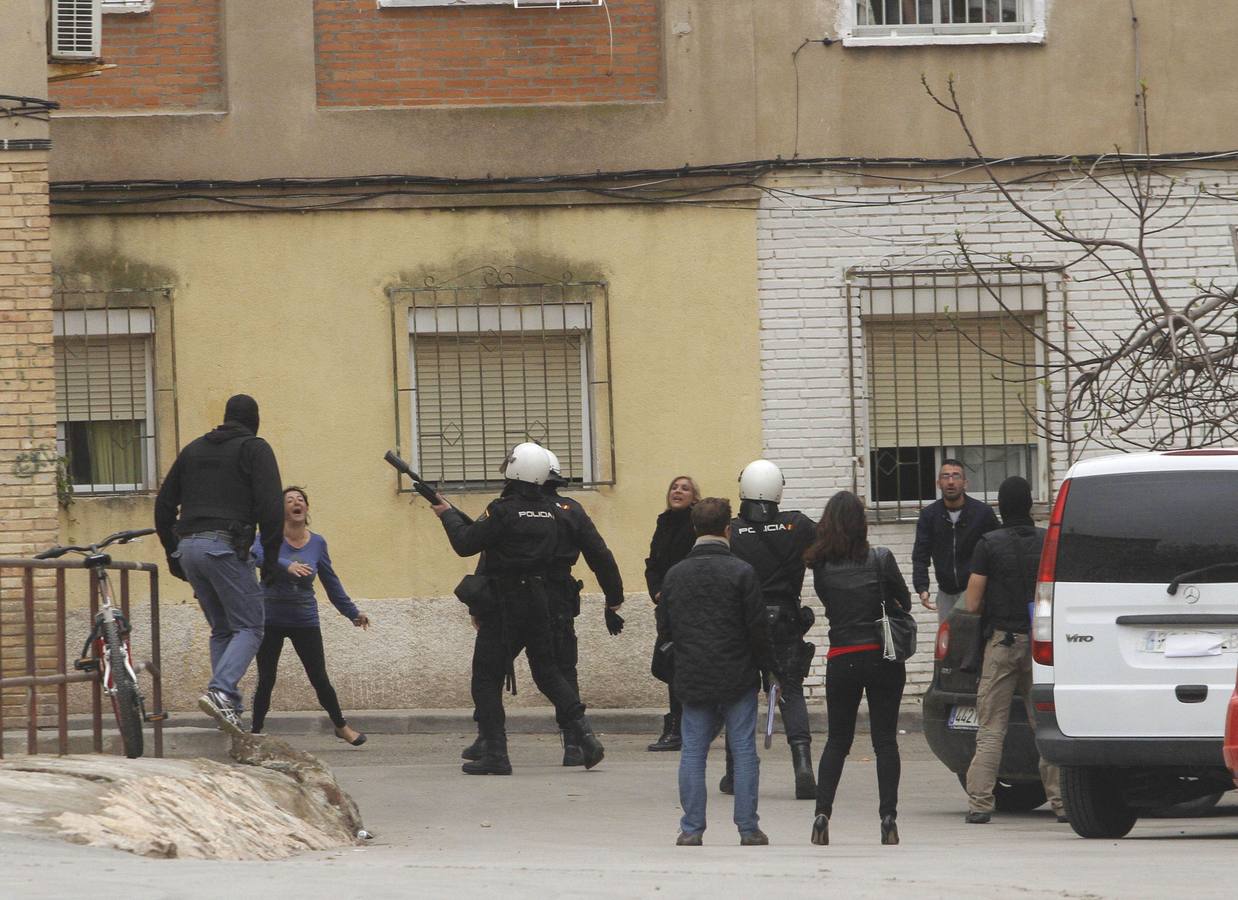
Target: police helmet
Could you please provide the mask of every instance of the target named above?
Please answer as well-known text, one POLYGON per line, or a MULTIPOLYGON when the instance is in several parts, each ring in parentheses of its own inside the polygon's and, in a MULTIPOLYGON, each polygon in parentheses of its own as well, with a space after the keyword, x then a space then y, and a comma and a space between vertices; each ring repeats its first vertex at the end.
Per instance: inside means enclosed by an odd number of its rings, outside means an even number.
POLYGON ((739 495, 741 500, 768 501, 775 503, 780 502, 785 482, 782 472, 776 464, 764 459, 758 459, 747 465, 740 474, 739 479, 740 488, 739 495))
POLYGON ((506 479, 525 482, 530 484, 541 485, 547 480, 551 470, 551 458, 549 452, 534 442, 524 442, 513 447, 504 461, 501 470, 506 479))
POLYGON ((554 452, 547 449, 546 452, 550 462, 550 468, 547 482, 552 484, 563 485, 568 483, 567 479, 562 476, 560 462, 557 456, 554 452))

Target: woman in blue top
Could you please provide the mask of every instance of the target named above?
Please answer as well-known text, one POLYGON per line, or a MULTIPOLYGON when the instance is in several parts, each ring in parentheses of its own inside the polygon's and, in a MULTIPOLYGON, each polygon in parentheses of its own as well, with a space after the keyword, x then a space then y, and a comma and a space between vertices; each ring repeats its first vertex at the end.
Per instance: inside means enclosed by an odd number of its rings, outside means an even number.
MULTIPOLYGON (((285 639, 290 639, 321 704, 335 727, 336 736, 355 746, 363 744, 367 737, 348 725, 342 714, 336 693, 327 675, 316 597, 313 588, 314 577, 319 578, 332 604, 357 627, 368 629, 370 622, 348 596, 333 569, 324 537, 309 531, 308 498, 303 488, 291 486, 284 489, 284 523, 278 575, 272 583, 264 586, 265 604, 265 632, 257 656, 258 682, 253 702, 252 733, 260 733, 269 708, 279 660, 285 639)), ((260 567, 264 558, 259 534, 255 540, 252 551, 260 567)))

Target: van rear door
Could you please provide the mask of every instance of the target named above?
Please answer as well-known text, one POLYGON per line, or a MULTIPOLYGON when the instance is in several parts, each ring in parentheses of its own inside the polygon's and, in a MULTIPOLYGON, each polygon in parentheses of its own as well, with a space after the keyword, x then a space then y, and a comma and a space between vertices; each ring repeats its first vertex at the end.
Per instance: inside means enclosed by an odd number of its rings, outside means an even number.
POLYGON ((1065 735, 1083 737, 1220 737, 1238 653, 1238 471, 1192 469, 1104 474, 1073 478, 1064 510, 1057 560, 1053 608, 1054 698, 1058 723, 1065 735), (1186 576, 1173 594, 1167 592, 1171 581, 1186 576))

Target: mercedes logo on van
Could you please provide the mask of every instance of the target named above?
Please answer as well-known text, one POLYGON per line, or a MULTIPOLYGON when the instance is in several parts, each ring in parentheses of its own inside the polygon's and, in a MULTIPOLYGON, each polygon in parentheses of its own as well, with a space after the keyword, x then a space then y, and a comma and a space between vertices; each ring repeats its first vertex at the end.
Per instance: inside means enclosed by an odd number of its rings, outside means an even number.
POLYGON ((1200 598, 1200 593, 1198 588, 1192 585, 1185 588, 1183 594, 1186 604, 1194 604, 1198 602, 1200 598))

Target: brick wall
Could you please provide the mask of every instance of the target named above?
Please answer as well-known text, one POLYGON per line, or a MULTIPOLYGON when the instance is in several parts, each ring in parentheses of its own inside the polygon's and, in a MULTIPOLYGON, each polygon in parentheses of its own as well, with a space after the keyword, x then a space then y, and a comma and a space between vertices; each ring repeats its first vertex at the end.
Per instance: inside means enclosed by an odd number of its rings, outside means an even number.
POLYGON ((427 7, 377 9, 374 0, 314 0, 319 105, 324 106, 416 106, 650 101, 659 97, 661 76, 661 41, 659 0, 609 0, 609 12, 613 27, 613 65, 606 8, 516 9, 512 6, 427 7))
MULTIPOLYGON (((1071 251, 1031 229, 991 190, 958 191, 958 185, 870 186, 853 177, 827 175, 783 176, 776 185, 791 191, 765 201, 759 215, 758 239, 765 453, 782 466, 787 479, 785 505, 817 516, 833 492, 852 489, 855 477, 862 497, 867 492, 863 336, 854 296, 849 310, 845 273, 848 267, 946 269, 958 265, 953 256, 955 230, 961 230, 976 251, 995 261, 1008 252, 1041 264, 1065 262, 1071 251), (857 460, 853 460, 851 416, 852 394, 857 398, 857 460), (854 356, 857 383, 851 384, 849 356, 854 356)), ((1235 280, 1235 249, 1229 228, 1238 223, 1238 204, 1218 197, 1238 195, 1238 172, 1176 172, 1185 185, 1161 217, 1167 224, 1186 214, 1182 224, 1152 239, 1160 254, 1159 275, 1180 292, 1189 290, 1189 278, 1231 286, 1235 280), (1206 184, 1214 195, 1203 195, 1191 210, 1192 183, 1206 184)), ((1085 344, 1084 330, 1110 334, 1130 323, 1127 301, 1102 274, 1094 263, 1050 284, 1045 313, 1050 337, 1062 338, 1064 301, 1080 325, 1071 329, 1072 348, 1085 344)), ((1130 238, 1129 219, 1103 191, 1071 179, 1019 187, 1021 198, 1051 221, 1057 209, 1080 231, 1130 238)), ((909 665, 908 695, 921 695, 931 677, 935 615, 915 604, 920 622, 920 652, 909 665)), ((870 531, 871 542, 891 547, 908 581, 914 522, 879 524, 870 531)), ((1059 481, 1072 461, 1063 446, 1049 444, 1050 488, 1059 481)), ((810 693, 820 697, 825 663, 821 657, 809 680, 810 693)), ((824 648, 826 628, 820 623, 809 638, 824 648)), ((1074 456, 1111 451, 1076 446, 1074 456)), ((816 605, 809 583, 806 599, 816 605)))
POLYGON ((211 110, 224 108, 224 91, 221 60, 221 0, 159 0, 148 14, 104 14, 103 19, 103 53, 105 61, 119 66, 94 77, 50 85, 51 96, 68 111, 182 109, 211 110))
MULTIPOLYGON (((58 530, 55 468, 56 440, 53 371, 48 175, 47 160, 14 162, 0 152, 0 557, 27 556, 56 542, 58 530)), ((26 662, 21 572, 6 568, 0 575, 0 654, 4 675, 24 673, 26 662)), ((36 638, 36 659, 42 671, 55 667, 55 649, 51 624, 54 606, 45 572, 36 577, 36 615, 41 622, 36 638)), ((5 692, 6 719, 24 711, 25 690, 5 692)), ((41 696, 54 704, 54 694, 41 696)))

